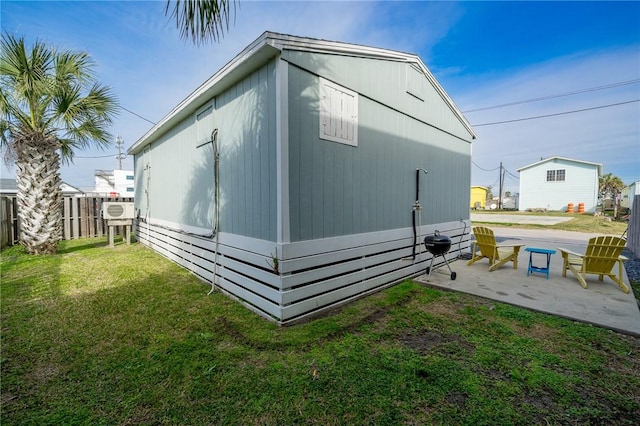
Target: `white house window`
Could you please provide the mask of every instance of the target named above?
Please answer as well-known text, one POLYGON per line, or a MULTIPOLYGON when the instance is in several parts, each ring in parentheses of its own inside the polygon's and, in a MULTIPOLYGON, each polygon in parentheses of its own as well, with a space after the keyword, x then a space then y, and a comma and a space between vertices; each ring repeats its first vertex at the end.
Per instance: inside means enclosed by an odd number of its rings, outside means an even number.
POLYGON ((565 181, 565 174, 566 170, 564 169, 560 169, 556 170, 547 170, 547 174, 546 179, 547 182, 554 181, 565 181))
POLYGON ((358 94, 350 90, 322 78, 321 77, 319 82, 320 110, 320 138, 353 146, 358 146, 358 94))
POLYGON ((132 175, 126 175, 126 180, 134 180, 134 176, 132 175))

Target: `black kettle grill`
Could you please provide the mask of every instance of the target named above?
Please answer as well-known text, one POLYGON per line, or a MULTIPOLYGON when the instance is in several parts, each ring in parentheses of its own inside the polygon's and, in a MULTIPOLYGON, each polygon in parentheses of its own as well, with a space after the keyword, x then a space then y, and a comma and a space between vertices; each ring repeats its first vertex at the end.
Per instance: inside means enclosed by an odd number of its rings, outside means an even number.
POLYGON ((426 249, 433 255, 430 264, 426 269, 427 281, 430 280, 430 276, 433 268, 434 259, 438 256, 442 256, 449 270, 451 279, 455 281, 457 274, 451 270, 449 263, 444 255, 451 249, 451 240, 448 236, 440 235, 439 231, 436 230, 434 235, 425 236, 424 242, 426 249))

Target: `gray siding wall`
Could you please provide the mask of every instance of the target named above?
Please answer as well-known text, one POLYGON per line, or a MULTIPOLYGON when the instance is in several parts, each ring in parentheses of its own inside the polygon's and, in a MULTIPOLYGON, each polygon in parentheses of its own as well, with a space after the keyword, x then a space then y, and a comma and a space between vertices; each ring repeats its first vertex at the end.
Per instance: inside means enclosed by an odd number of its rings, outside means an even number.
POLYGON ((381 61, 379 67, 368 60, 327 55, 307 55, 303 65, 323 73, 340 72, 339 84, 356 91, 380 94, 381 100, 359 95, 359 141, 356 147, 319 139, 318 92, 318 75, 295 65, 289 65, 289 137, 290 229, 291 241, 298 241, 410 227, 412 222, 412 206, 415 200, 415 169, 426 168, 430 174, 420 176, 420 201, 423 207, 422 224, 431 224, 469 218, 468 199, 469 199, 471 150, 469 142, 435 128, 409 114, 422 115, 418 112, 429 105, 442 109, 442 98, 424 89, 428 96, 423 102, 406 92, 404 82, 407 64, 381 61), (384 99, 398 106, 405 105, 404 111, 385 104, 384 99), (421 108, 410 106, 417 102, 424 104, 421 108), (394 79, 403 79, 400 85, 393 84, 394 79), (350 62, 351 66, 345 67, 344 62, 350 62))
POLYGON ((271 61, 258 69, 218 96, 203 105, 213 104, 213 112, 203 124, 196 121, 196 114, 183 121, 153 143, 148 151, 137 154, 135 159, 136 185, 136 205, 143 219, 148 214, 151 220, 167 226, 193 232, 197 228, 201 234, 213 228, 215 221, 214 202, 215 198, 213 145, 204 144, 214 128, 218 128, 218 141, 220 152, 220 229, 226 232, 261 239, 276 241, 276 188, 275 83, 275 62, 271 61), (148 185, 150 197, 147 205, 145 194, 148 185))
POLYGON ((220 130, 219 139, 221 147, 220 171, 221 197, 221 231, 276 242, 277 230, 276 131, 275 61, 272 60, 217 98, 216 103, 217 122, 220 130))
POLYGON ((282 58, 295 65, 346 87, 393 109, 427 123, 467 141, 471 141, 471 136, 462 124, 425 76, 417 69, 418 65, 382 59, 362 58, 344 55, 334 55, 286 50, 282 54, 282 58))
POLYGON ((134 200, 136 209, 139 211, 142 218, 148 212, 147 193, 146 189, 147 175, 147 163, 150 156, 147 152, 147 149, 142 151, 134 156, 134 171, 135 187, 134 200))

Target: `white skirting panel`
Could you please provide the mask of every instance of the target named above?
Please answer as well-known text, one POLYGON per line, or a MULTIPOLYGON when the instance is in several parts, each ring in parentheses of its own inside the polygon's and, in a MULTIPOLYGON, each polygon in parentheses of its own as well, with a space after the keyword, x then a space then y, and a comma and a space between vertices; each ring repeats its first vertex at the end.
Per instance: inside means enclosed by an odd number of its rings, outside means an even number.
MULTIPOLYGON (((465 220, 423 226, 418 232, 419 237, 415 260, 412 255, 413 232, 411 228, 283 244, 228 234, 220 233, 217 258, 215 240, 174 231, 163 227, 138 223, 136 235, 139 241, 186 268, 208 283, 212 283, 216 273, 216 287, 234 297, 253 310, 281 324, 297 321, 379 290, 410 277, 423 273, 433 257, 422 244, 424 237, 438 231, 452 239, 452 247, 445 257, 450 261, 469 251, 471 222, 465 220)), ((434 262, 434 267, 445 263, 440 255, 434 262)))

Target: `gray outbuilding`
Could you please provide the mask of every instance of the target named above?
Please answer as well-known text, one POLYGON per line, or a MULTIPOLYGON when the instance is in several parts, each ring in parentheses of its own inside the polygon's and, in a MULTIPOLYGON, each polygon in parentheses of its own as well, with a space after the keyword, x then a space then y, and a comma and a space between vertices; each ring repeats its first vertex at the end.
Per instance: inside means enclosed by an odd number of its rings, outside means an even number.
POLYGON ((450 237, 453 244, 445 257, 452 260, 469 248, 469 211, 472 128, 418 56, 384 49, 266 32, 186 98, 128 150, 135 160, 135 204, 138 215, 136 238, 261 314, 281 324, 296 321, 424 272, 432 257, 421 243, 422 238, 437 231, 450 237))

